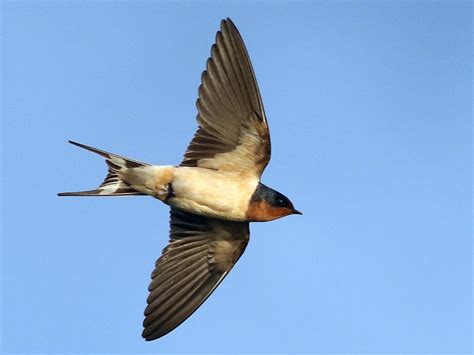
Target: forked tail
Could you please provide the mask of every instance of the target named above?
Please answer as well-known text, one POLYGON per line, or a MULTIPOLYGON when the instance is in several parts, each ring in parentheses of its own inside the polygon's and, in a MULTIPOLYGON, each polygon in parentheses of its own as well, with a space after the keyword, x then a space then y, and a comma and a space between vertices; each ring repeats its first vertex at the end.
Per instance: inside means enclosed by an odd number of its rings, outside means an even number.
POLYGON ((100 155, 105 158, 108 166, 108 173, 105 179, 97 189, 87 191, 67 192, 58 193, 58 196, 114 196, 137 195, 144 195, 131 187, 128 183, 121 179, 119 172, 123 172, 128 169, 147 166, 150 166, 150 164, 134 160, 110 153, 85 145, 71 141, 68 142, 72 144, 100 155))

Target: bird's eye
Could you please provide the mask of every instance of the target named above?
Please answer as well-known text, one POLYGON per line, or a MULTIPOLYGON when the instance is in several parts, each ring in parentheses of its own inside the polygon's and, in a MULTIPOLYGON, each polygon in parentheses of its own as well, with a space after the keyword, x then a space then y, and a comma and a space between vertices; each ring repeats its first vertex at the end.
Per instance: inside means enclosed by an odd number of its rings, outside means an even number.
POLYGON ((277 200, 277 205, 282 207, 286 206, 286 202, 281 198, 280 198, 278 199, 277 200))

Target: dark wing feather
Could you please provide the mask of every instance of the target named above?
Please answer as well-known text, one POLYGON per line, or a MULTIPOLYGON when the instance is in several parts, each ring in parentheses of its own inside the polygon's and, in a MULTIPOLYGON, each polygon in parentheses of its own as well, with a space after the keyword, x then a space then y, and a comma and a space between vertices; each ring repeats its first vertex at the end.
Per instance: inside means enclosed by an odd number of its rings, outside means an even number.
POLYGON ((170 332, 185 320, 204 302, 232 268, 244 251, 249 239, 249 228, 248 223, 226 221, 208 218, 171 208, 171 221, 170 242, 156 263, 149 289, 150 293, 147 300, 148 305, 145 311, 144 330, 142 336, 147 340, 154 340, 170 332))
POLYGON ((271 149, 269 132, 262 101, 249 57, 243 41, 237 29, 230 19, 221 21, 221 28, 216 37, 216 42, 211 49, 211 56, 207 62, 207 67, 202 76, 197 103, 198 113, 197 119, 199 127, 186 152, 181 166, 202 167, 228 171, 251 173, 260 176, 270 159, 271 149))

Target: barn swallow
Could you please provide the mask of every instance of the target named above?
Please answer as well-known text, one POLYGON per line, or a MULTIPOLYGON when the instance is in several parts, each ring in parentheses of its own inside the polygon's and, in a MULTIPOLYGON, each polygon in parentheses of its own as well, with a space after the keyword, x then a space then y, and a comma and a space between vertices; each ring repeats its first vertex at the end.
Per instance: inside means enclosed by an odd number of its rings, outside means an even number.
POLYGON ((157 198, 170 207, 170 241, 155 264, 150 283, 142 335, 147 340, 155 340, 170 332, 188 318, 210 295, 229 272, 245 250, 249 239, 249 222, 260 222, 269 221, 293 214, 301 214, 287 197, 261 183, 260 178, 270 159, 271 149, 269 130, 263 104, 254 73, 244 42, 232 21, 228 18, 222 21, 201 79, 196 105, 198 128, 179 166, 158 166, 127 158, 78 143, 69 141, 74 145, 98 154, 105 158, 108 168, 108 175, 97 189, 87 191, 58 193, 62 196, 110 196, 147 195, 157 198))

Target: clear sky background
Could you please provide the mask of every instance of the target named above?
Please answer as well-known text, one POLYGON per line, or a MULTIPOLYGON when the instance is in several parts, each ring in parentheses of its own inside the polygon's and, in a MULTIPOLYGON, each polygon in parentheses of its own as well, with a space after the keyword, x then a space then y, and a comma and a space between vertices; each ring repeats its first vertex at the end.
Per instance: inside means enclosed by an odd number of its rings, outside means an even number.
POLYGON ((231 2, 73 1, 55 2, 11 1, 2 3, 1 31, 2 137, 2 344, 4 352, 43 353, 313 352, 324 353, 346 352, 472 353, 471 178, 471 37, 472 11, 470 2, 231 2), (191 318, 169 335, 150 344, 140 339, 142 316, 152 266, 168 239, 168 208, 152 198, 57 198, 56 192, 93 188, 104 179, 106 168, 101 158, 65 143, 71 139, 144 161, 159 164, 178 164, 195 128, 197 86, 221 19, 230 16, 242 33, 254 65, 271 128, 273 155, 262 181, 287 195, 304 214, 253 226, 248 250, 220 287, 191 318))

